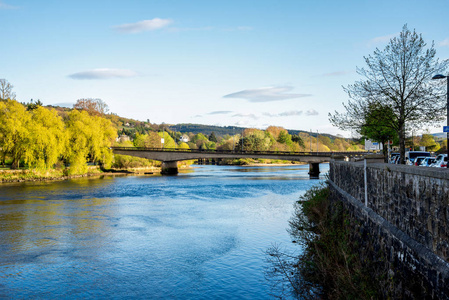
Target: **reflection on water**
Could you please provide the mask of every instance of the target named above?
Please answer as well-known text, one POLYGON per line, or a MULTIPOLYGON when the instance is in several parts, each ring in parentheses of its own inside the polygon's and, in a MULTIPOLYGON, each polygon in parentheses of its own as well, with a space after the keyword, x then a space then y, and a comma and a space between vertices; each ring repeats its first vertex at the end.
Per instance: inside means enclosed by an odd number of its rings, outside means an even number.
MULTIPOLYGON (((308 180, 308 166, 296 166, 284 167, 255 167, 197 166, 193 171, 182 173, 174 177, 152 176, 107 176, 102 178, 40 183, 5 184, 0 187, 0 298, 115 298, 130 297, 149 298, 230 299, 255 298, 260 299, 269 298, 269 285, 263 280, 264 252, 273 242, 291 244, 286 230, 294 201, 307 189, 318 181, 308 180)), ((321 165, 325 172, 327 166, 321 165)))

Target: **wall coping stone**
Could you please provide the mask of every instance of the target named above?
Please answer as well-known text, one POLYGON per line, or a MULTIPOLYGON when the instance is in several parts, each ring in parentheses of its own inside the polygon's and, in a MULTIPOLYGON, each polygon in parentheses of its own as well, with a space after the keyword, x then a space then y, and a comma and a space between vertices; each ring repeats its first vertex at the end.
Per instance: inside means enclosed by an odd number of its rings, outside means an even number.
MULTIPOLYGON (((416 175, 434 178, 446 180, 449 180, 449 168, 420 167, 416 166, 403 165, 384 163, 370 163, 367 160, 367 164, 369 164, 369 167, 372 168, 389 171, 399 172, 412 175, 416 175)), ((340 164, 349 164, 357 167, 364 168, 363 160, 358 162, 334 161, 331 163, 340 164)))

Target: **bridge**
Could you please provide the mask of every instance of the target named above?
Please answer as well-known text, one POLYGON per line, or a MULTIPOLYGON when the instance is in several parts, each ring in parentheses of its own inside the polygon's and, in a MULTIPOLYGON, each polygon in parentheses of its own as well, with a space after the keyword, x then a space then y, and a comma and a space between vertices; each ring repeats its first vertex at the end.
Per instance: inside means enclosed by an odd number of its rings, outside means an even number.
POLYGON ((131 147, 112 147, 113 154, 127 155, 160 161, 162 162, 161 170, 161 174, 178 174, 178 169, 177 162, 185 160, 210 159, 228 159, 249 158, 256 159, 260 158, 265 159, 270 159, 305 162, 309 164, 309 174, 311 178, 315 178, 319 176, 319 164, 330 161, 334 157, 359 157, 368 154, 368 152, 359 152, 355 151, 341 152, 295 152, 273 151, 244 151, 222 150, 179 149, 171 148, 153 148, 131 147))

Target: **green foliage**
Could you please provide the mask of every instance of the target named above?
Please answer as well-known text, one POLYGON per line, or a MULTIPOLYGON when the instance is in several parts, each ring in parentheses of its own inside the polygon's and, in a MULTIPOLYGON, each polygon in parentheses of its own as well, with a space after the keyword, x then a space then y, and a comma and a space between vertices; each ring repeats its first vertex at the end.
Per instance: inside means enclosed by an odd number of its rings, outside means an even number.
POLYGON ((23 105, 14 100, 0 101, 0 144, 3 152, 10 155, 13 159, 12 164, 12 168, 19 168, 20 161, 24 156, 30 145, 31 123, 31 115, 28 113, 23 105))
POLYGON ((25 155, 25 160, 31 168, 42 169, 48 169, 53 167, 61 157, 66 149, 67 137, 65 133, 64 122, 54 109, 47 109, 40 106, 38 106, 31 110, 31 123, 30 125, 32 129, 29 133, 29 145, 25 155))
POLYGON ((160 138, 164 138, 164 143, 163 147, 166 148, 177 148, 177 144, 176 143, 170 135, 166 132, 161 132, 157 133, 160 138))
POLYGON ((212 132, 209 136, 209 141, 216 143, 219 141, 217 139, 214 132, 212 132))
POLYGON ((437 143, 436 143, 434 138, 431 134, 427 133, 425 134, 423 134, 420 140, 420 144, 421 146, 425 146, 427 151, 437 151, 442 147, 437 143))
POLYGON ((283 252, 277 247, 270 248, 267 252, 271 264, 268 274, 279 281, 289 282, 290 288, 299 298, 310 299, 381 299, 381 284, 385 284, 385 269, 378 264, 371 262, 367 259, 362 260, 359 253, 359 246, 356 240, 351 238, 351 233, 354 229, 341 205, 329 202, 329 190, 327 186, 323 185, 313 187, 302 196, 296 205, 294 215, 290 221, 290 234, 295 242, 304 247, 304 251, 298 256, 293 256, 283 252))
POLYGON ((158 133, 154 132, 148 132, 148 134, 141 134, 137 133, 133 141, 134 146, 136 147, 157 148, 162 148, 161 137, 158 133))
POLYGON ((36 109, 39 107, 43 106, 43 103, 38 99, 35 103, 33 99, 31 99, 29 103, 26 104, 27 109, 28 111, 36 109))
POLYGON ((0 147, 2 151, 2 162, 6 156, 12 157, 12 168, 19 168, 21 161, 33 169, 43 170, 52 168, 63 159, 71 165, 66 174, 81 174, 87 171, 86 160, 99 163, 107 167, 112 161, 112 153, 109 148, 116 137, 116 130, 112 125, 111 121, 97 116, 90 116, 85 111, 81 112, 74 110, 66 114, 64 121, 56 110, 51 108, 45 108, 40 105, 33 106, 32 109, 27 110, 23 104, 13 100, 0 101, 0 147))
MULTIPOLYGON (((304 140, 302 139, 300 135, 292 135, 291 140, 296 143, 298 143, 298 144, 301 148, 305 148, 304 140)), ((322 137, 326 137, 330 142, 330 138, 325 136, 322 137)))
POLYGON ((123 155, 114 155, 114 161, 112 165, 112 167, 122 169, 143 168, 148 168, 153 166, 160 165, 160 163, 158 162, 148 160, 148 159, 131 156, 123 155))
POLYGON ((180 149, 186 149, 186 150, 190 149, 189 145, 187 143, 183 142, 181 142, 178 147, 180 149))
POLYGON ((270 138, 266 136, 264 132, 260 130, 256 129, 248 129, 244 131, 243 135, 236 146, 236 151, 267 151, 270 146, 270 138))

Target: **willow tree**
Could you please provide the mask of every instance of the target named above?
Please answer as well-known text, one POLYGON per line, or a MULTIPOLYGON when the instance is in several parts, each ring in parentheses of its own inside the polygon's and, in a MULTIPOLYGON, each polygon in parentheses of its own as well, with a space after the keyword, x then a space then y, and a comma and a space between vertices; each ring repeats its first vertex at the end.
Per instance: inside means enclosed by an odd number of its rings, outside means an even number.
POLYGON ((4 161, 6 154, 12 158, 12 168, 16 169, 20 167, 19 163, 22 160, 30 145, 31 117, 23 105, 14 100, 8 100, 4 101, 0 101, 0 147, 3 154, 2 160, 4 161))
POLYGON ((30 167, 38 169, 47 169, 53 167, 63 155, 66 149, 67 137, 63 120, 54 109, 49 109, 39 106, 31 111, 31 120, 28 141, 28 146, 25 155, 25 160, 30 167))
POLYGON ((89 160, 93 162, 98 162, 102 165, 108 168, 113 159, 110 147, 115 139, 116 135, 116 129, 110 120, 96 116, 91 116, 85 111, 72 110, 68 115, 66 122, 66 126, 68 147, 64 155, 70 165, 69 174, 85 173, 87 170, 86 162, 89 160))
POLYGON ((405 24, 398 37, 392 38, 383 50, 376 49, 373 54, 365 58, 366 68, 357 68, 357 73, 364 78, 344 88, 349 97, 348 104, 343 104, 346 111, 342 113, 337 112, 329 115, 330 122, 339 128, 344 130, 361 128, 368 113, 370 105, 378 103, 384 107, 389 107, 393 112, 390 118, 383 116, 382 124, 387 124, 398 133, 400 149, 401 163, 404 163, 406 128, 421 128, 425 126, 435 125, 443 120, 446 113, 445 108, 446 100, 444 87, 437 83, 429 82, 433 74, 445 73, 449 60, 439 61, 436 57, 436 52, 433 41, 430 48, 426 48, 427 44, 423 40, 421 35, 410 31, 405 24))

